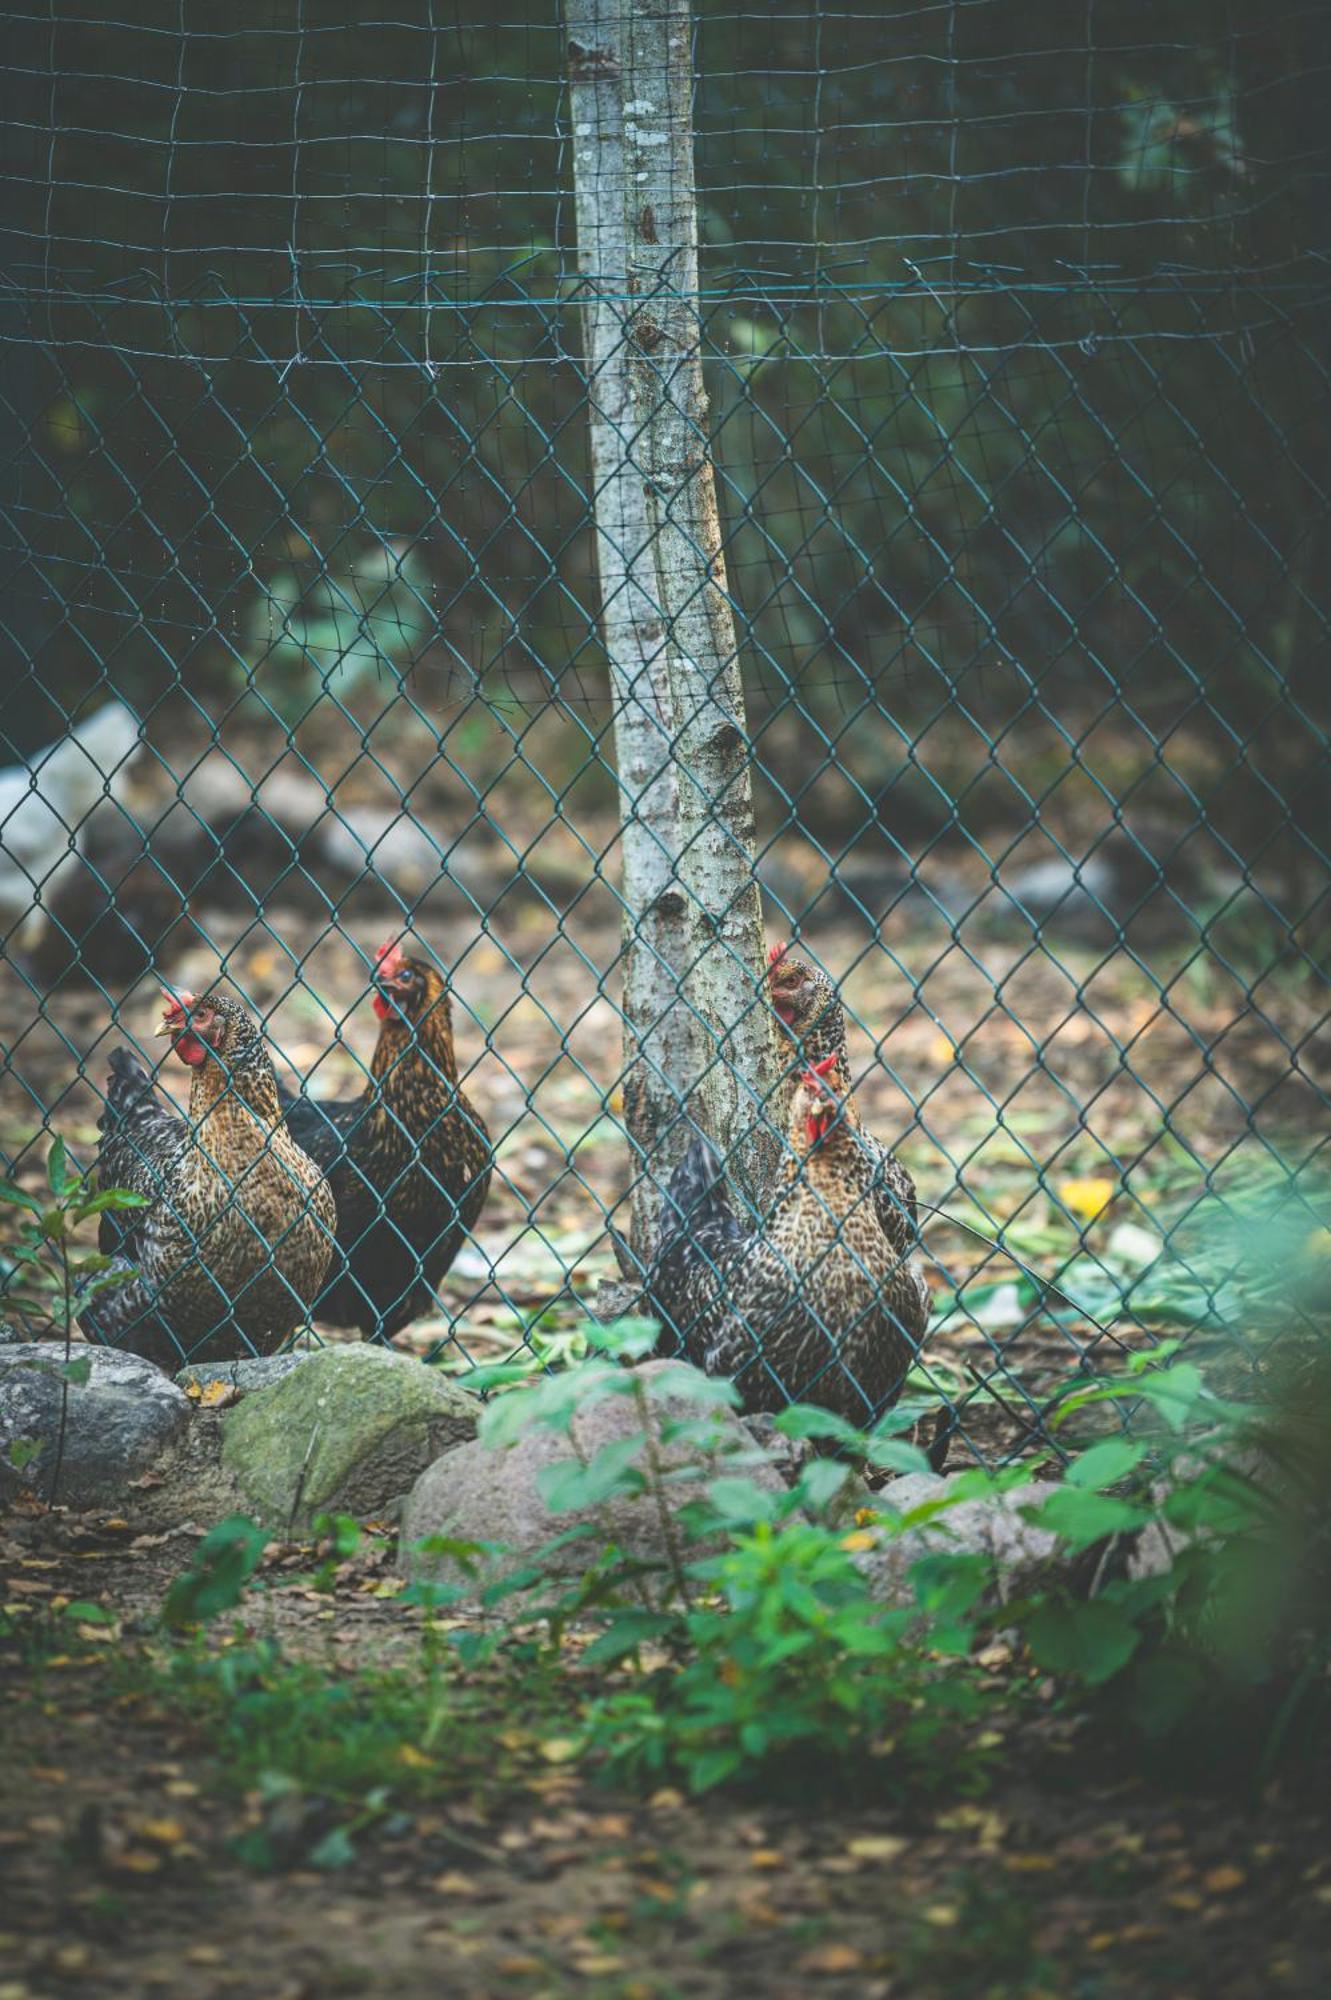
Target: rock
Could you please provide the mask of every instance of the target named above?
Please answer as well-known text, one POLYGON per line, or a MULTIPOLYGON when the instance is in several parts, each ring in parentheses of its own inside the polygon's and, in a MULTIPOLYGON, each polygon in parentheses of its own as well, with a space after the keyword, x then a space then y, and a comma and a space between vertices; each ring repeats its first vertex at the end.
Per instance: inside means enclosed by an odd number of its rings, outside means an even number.
POLYGON ((354 879, 369 872, 403 895, 414 896, 436 881, 445 868, 438 846, 405 810, 394 812, 362 807, 347 807, 328 817, 318 829, 315 846, 318 858, 341 875, 354 879))
MULTIPOLYGON (((68 1383, 64 1447, 55 1499, 74 1507, 119 1503, 129 1482, 151 1468, 189 1421, 190 1402, 159 1368, 140 1357, 110 1348, 77 1344, 72 1358, 92 1363, 87 1383, 68 1383)), ((59 1341, 0 1345, 0 1495, 26 1485, 49 1498, 61 1421, 64 1349, 59 1341), (12 1444, 38 1442, 41 1450, 20 1472, 8 1456, 12 1444)))
POLYGON ((178 1385, 187 1390, 195 1384, 202 1389, 218 1381, 244 1394, 268 1387, 283 1379, 308 1360, 317 1350, 300 1350, 290 1353, 266 1357, 250 1357, 192 1364, 179 1370, 174 1378, 178 1385))
POLYGON ((36 950, 33 964, 49 986, 73 976, 124 988, 171 957, 203 940, 188 914, 188 898, 195 884, 191 874, 176 875, 158 854, 152 834, 145 835, 119 805, 103 801, 85 821, 87 857, 81 852, 71 857, 50 900, 51 919, 36 950))
POLYGON ((775 1419, 770 1413, 754 1413, 740 1417, 739 1421, 758 1449, 762 1451, 787 1486, 793 1486, 804 1468, 814 1455, 812 1443, 808 1439, 792 1438, 777 1429, 775 1419))
MULTIPOLYGON (((667 1560, 666 1532, 656 1500, 649 1494, 613 1498, 588 1511, 551 1513, 537 1482, 544 1468, 594 1456, 604 1447, 641 1430, 640 1410, 627 1389, 634 1377, 646 1382, 675 1365, 655 1360, 622 1372, 626 1390, 589 1403, 573 1418, 571 1436, 539 1429, 509 1445, 493 1448, 477 1440, 449 1453, 423 1473, 410 1494, 403 1515, 399 1562, 407 1575, 445 1582, 459 1582, 463 1572, 447 1557, 423 1554, 416 1545, 434 1535, 501 1545, 505 1553, 485 1568, 486 1582, 510 1572, 559 1535, 584 1522, 594 1522, 602 1532, 570 1541, 542 1558, 542 1574, 548 1578, 571 1578, 586 1572, 612 1540, 626 1553, 655 1565, 667 1560)), ((703 1479, 722 1469, 744 1475, 771 1493, 785 1490, 779 1472, 756 1452, 745 1429, 728 1409, 710 1410, 685 1397, 665 1394, 651 1403, 652 1426, 664 1471, 699 1465, 703 1477, 670 1480, 668 1517, 702 1494, 703 1479), (715 1425, 716 1448, 701 1454, 697 1443, 660 1444, 661 1419, 694 1423, 704 1416, 715 1425)))
POLYGON ((300 1531, 323 1511, 366 1516, 393 1514, 417 1477, 443 1453, 475 1437, 478 1400, 436 1369, 377 1346, 339 1344, 312 1353, 273 1384, 249 1394, 223 1417, 222 1464, 257 1520, 284 1532, 300 1531))
MULTIPOLYGON (((992 1565, 993 1597, 1001 1604, 1022 1593, 1061 1547, 1057 1536, 1022 1519, 1019 1508, 1046 1499, 1050 1488, 1032 1483, 1001 1493, 960 1501, 930 1522, 884 1538, 878 1547, 855 1558, 876 1598, 890 1604, 910 1605, 915 1601, 908 1570, 921 1557, 935 1552, 972 1553, 984 1556, 992 1565)), ((895 1479, 876 1496, 879 1507, 885 1503, 903 1514, 945 1497, 953 1478, 920 1473, 895 1479)))

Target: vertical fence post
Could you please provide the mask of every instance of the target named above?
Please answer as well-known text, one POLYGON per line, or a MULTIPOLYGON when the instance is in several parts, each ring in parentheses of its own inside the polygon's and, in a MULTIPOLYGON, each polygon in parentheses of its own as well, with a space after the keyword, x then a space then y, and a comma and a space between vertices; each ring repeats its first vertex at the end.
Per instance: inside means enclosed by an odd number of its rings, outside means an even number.
POLYGON ((711 1054, 701 1043, 701 1025, 680 1000, 686 902, 678 880, 678 800, 671 742, 671 707, 642 474, 634 462, 634 414, 628 362, 628 259, 622 102, 623 0, 565 0, 581 310, 602 634, 611 688, 621 825, 625 1121, 636 1168, 629 1194, 631 1249, 645 1265, 656 1239, 661 1190, 682 1140, 679 1104, 711 1054))
POLYGON ((625 158, 625 217, 632 303, 627 342, 637 430, 633 455, 644 486, 675 752, 680 878, 685 890, 689 1000, 713 1037, 712 1056, 699 1082, 694 1114, 723 1146, 740 1187, 757 1203, 771 1185, 779 1144, 766 1116, 778 1076, 772 1018, 763 998, 764 961, 761 904, 756 875, 749 737, 710 453, 703 368, 692 118, 692 44, 689 0, 623 0, 626 30, 621 86, 625 158))

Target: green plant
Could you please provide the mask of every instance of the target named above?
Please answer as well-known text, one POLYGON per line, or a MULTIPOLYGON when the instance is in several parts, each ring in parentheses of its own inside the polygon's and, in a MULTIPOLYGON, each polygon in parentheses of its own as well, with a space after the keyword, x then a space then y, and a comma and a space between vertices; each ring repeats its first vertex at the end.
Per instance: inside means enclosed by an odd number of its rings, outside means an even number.
MULTIPOLYGON (((133 1268, 100 1252, 77 1252, 72 1238, 79 1227, 100 1214, 145 1206, 144 1197, 122 1189, 97 1189, 94 1177, 70 1169, 65 1139, 54 1137, 45 1163, 49 1201, 14 1183, 0 1181, 0 1203, 21 1212, 18 1241, 6 1250, 13 1267, 4 1289, 3 1303, 51 1326, 64 1344, 64 1356, 58 1370, 62 1383, 60 1424, 47 1497, 56 1499, 65 1449, 69 1386, 86 1384, 92 1368, 89 1355, 72 1356, 73 1336, 77 1311, 91 1296, 134 1275, 133 1268)), ((12 1468, 22 1472, 42 1451, 39 1440, 13 1440, 7 1454, 12 1468)))

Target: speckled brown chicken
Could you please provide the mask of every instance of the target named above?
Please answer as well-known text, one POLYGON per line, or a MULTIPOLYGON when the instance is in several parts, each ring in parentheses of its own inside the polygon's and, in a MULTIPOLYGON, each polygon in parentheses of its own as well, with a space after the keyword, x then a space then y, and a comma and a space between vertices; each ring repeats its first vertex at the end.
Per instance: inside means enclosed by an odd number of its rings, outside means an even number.
MULTIPOLYGON (((835 985, 822 969, 783 944, 769 949, 769 988, 773 1010, 785 1035, 798 1054, 790 1075, 790 1091, 797 1087, 801 1064, 810 1065, 833 1059, 840 1073, 849 1074, 844 1010, 835 985)), ((878 1216, 887 1238, 904 1249, 913 1245, 918 1231, 917 1197, 913 1177, 892 1151, 872 1134, 861 1131, 861 1144, 875 1161, 878 1216)))
POLYGON ((419 1315, 440 1310, 434 1289, 452 1264, 467 1232, 479 1219, 491 1178, 491 1147, 486 1125, 459 1085, 449 990, 435 965, 404 953, 399 941, 388 941, 376 956, 373 1005, 381 1026, 365 1090, 350 1100, 321 1100, 284 1093, 287 1124, 306 1151, 328 1172, 338 1208, 338 1255, 327 1284, 315 1305, 315 1317, 371 1336, 390 1337, 419 1315))
POLYGON ((188 1361, 271 1353, 302 1322, 321 1287, 333 1253, 336 1218, 333 1196, 324 1175, 283 1125, 275 1075, 259 1029, 242 1005, 226 995, 182 993, 168 1000, 158 1033, 171 1036, 175 1056, 192 1071, 188 1120, 161 1101, 144 1066, 126 1049, 113 1052, 97 1167, 98 1184, 139 1193, 147 1207, 103 1214, 99 1241, 115 1272, 136 1274, 92 1292, 78 1317, 88 1338, 136 1352, 171 1370, 188 1361))
POLYGON ((883 1229, 879 1159, 864 1144, 843 1064, 830 1055, 801 1073, 792 1095, 786 1167, 773 1209, 760 1232, 744 1227, 733 1212, 717 1157, 704 1141, 695 1141, 672 1177, 663 1213, 662 1242, 647 1284, 650 1300, 685 1354, 708 1373, 733 1376, 748 1411, 775 1411, 792 1401, 812 1402, 863 1426, 896 1401, 927 1329, 929 1299, 922 1275, 909 1254, 914 1232, 900 1209, 889 1203, 894 1231, 883 1229))

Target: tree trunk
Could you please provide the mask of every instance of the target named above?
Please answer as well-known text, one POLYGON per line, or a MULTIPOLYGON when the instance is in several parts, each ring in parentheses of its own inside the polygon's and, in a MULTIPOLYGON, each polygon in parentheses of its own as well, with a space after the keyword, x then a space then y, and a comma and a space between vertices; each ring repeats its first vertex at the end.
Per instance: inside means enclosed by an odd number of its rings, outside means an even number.
POLYGON ((626 334, 628 278, 622 97, 624 0, 566 0, 576 219, 602 631, 611 685, 621 820, 623 942, 624 1105, 634 1171, 628 1192, 630 1256, 616 1243, 625 1277, 635 1279, 654 1248, 662 1189, 688 1135, 680 1106, 712 1055, 697 1022, 681 1002, 681 972, 687 956, 686 900, 678 878, 679 831, 676 772, 672 759, 670 694, 642 474, 633 462, 635 426, 626 334))
POLYGON ((772 1017, 766 1001, 761 903, 756 878, 750 747, 711 463, 702 361, 692 123, 691 20, 687 0, 622 0, 626 30, 622 84, 625 210, 631 308, 626 347, 637 423, 633 457, 643 483, 662 633, 652 672, 668 684, 676 777, 679 876, 685 892, 682 925, 687 998, 710 1047, 689 1109, 729 1159, 732 1186, 762 1206, 779 1158, 779 1137, 771 1122, 778 1076, 772 1017))

